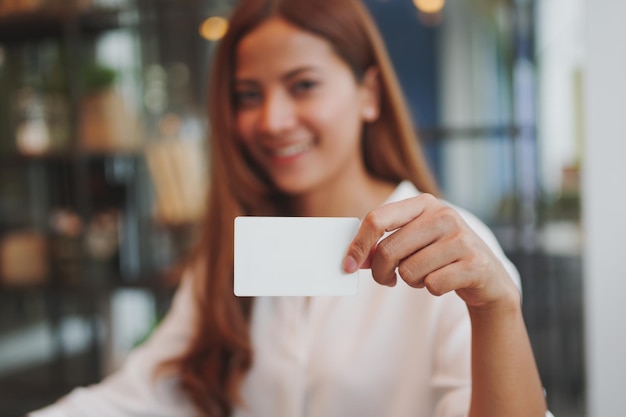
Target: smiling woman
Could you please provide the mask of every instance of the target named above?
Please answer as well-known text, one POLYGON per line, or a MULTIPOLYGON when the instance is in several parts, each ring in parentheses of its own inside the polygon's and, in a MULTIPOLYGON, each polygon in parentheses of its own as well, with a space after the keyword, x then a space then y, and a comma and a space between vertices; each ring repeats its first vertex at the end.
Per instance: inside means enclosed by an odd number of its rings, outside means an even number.
MULTIPOLYGON (((319 37, 301 30, 283 19, 274 18, 262 23, 253 33, 241 39, 236 56, 235 92, 237 101, 237 133, 250 156, 269 177, 274 185, 287 194, 305 196, 310 201, 321 200, 328 211, 317 215, 337 216, 346 215, 340 206, 342 199, 328 199, 330 193, 339 195, 347 184, 359 189, 367 189, 370 182, 377 182, 367 172, 360 150, 362 124, 375 120, 379 112, 377 96, 378 86, 376 69, 372 68, 359 80, 355 78, 350 68, 333 50, 331 45, 319 37)), ((391 192, 392 184, 380 184, 379 203, 391 192)), ((364 207, 361 217, 369 207, 364 207)))
POLYGON ((209 115, 212 122, 210 196, 201 243, 187 265, 170 313, 155 334, 132 354, 124 368, 95 387, 75 391, 49 409, 33 413, 35 417, 96 415, 245 416, 335 416, 538 417, 546 414, 545 402, 521 312, 518 274, 486 226, 469 213, 436 197, 437 187, 429 171, 381 39, 365 8, 358 0, 242 0, 232 15, 229 29, 219 44, 212 73, 209 115), (362 225, 340 256, 345 274, 362 269, 359 293, 353 297, 235 297, 233 293, 233 221, 238 216, 360 217, 362 225))

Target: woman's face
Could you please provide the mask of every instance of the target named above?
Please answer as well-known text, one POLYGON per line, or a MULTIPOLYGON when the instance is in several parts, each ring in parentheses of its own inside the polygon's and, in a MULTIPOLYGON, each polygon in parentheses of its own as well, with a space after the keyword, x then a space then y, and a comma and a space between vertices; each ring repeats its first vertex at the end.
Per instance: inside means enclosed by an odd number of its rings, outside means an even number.
POLYGON ((374 75, 368 74, 360 84, 346 63, 334 52, 331 45, 325 39, 300 29, 279 18, 271 18, 242 38, 236 50, 235 85, 237 133, 250 154, 268 174, 279 190, 292 195, 308 193, 337 182, 358 184, 358 176, 366 176, 360 149, 362 122, 374 120, 378 114, 378 109, 374 75))

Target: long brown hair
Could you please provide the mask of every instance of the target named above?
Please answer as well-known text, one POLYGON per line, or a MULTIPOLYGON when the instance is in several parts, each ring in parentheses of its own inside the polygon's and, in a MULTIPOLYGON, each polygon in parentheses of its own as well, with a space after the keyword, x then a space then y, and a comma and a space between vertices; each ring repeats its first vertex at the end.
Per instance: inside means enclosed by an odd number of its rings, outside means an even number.
POLYGON ((359 0, 241 0, 231 17, 228 31, 216 50, 210 82, 209 119, 211 127, 210 154, 210 183, 208 206, 201 240, 191 261, 197 270, 194 286, 196 296, 197 320, 193 339, 184 355, 172 363, 180 374, 183 391, 188 393, 204 416, 227 416, 238 401, 238 388, 253 359, 249 327, 252 298, 236 298, 233 293, 233 221, 237 215, 290 215, 288 201, 271 184, 266 175, 246 156, 237 137, 235 126, 235 104, 232 90, 236 48, 241 39, 269 17, 277 16, 328 41, 337 53, 351 68, 358 81, 369 68, 377 68, 380 85, 380 117, 375 121, 364 126, 362 150, 367 169, 373 176, 392 182, 408 179, 423 191, 437 194, 437 187, 421 150, 397 80, 380 35, 371 17, 359 0))

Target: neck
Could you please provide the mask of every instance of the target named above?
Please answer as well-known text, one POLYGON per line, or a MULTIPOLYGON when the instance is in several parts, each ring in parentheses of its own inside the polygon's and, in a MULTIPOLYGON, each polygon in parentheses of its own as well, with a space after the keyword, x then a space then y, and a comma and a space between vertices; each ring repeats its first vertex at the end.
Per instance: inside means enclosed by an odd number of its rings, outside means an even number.
POLYGON ((356 181, 352 178, 341 181, 335 181, 315 191, 294 197, 293 202, 294 213, 299 216, 316 217, 354 217, 363 218, 368 212, 381 205, 389 196, 396 185, 367 175, 356 181))

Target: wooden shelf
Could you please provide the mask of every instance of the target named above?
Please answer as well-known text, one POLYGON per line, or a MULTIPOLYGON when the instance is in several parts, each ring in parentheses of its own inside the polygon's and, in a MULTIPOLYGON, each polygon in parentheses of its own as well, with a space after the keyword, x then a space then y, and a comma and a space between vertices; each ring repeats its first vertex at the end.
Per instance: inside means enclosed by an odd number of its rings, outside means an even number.
POLYGON ((48 38, 57 38, 63 36, 67 31, 76 30, 85 35, 91 35, 115 28, 132 26, 138 22, 137 13, 129 9, 92 9, 80 11, 70 8, 62 8, 58 7, 10 14, 0 16, 0 42, 12 43, 38 40, 48 38))
POLYGON ((69 20, 72 14, 68 10, 58 9, 48 9, 8 14, 0 17, 0 42, 10 42, 25 41, 60 36, 63 32, 63 27, 69 20))
POLYGON ((30 163, 60 163, 76 161, 93 161, 111 159, 139 159, 143 157, 143 152, 139 151, 111 152, 100 152, 72 150, 60 151, 47 153, 39 155, 28 155, 17 153, 0 153, 0 165, 5 166, 18 165, 22 165, 30 163))
MULTIPOLYGON (((26 295, 30 294, 35 295, 45 294, 48 296, 52 294, 99 295, 107 294, 119 289, 142 289, 155 292, 161 292, 166 293, 174 291, 176 287, 168 277, 167 271, 163 271, 136 277, 132 281, 128 281, 119 276, 119 274, 109 274, 110 282, 84 282, 73 284, 69 284, 52 282, 48 282, 38 285, 14 285, 0 284, 0 297, 5 296, 26 295)), ((51 277, 50 280, 54 280, 59 277, 51 277)))

